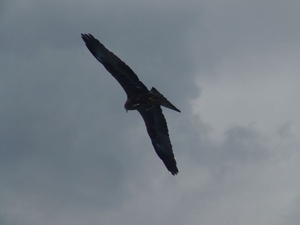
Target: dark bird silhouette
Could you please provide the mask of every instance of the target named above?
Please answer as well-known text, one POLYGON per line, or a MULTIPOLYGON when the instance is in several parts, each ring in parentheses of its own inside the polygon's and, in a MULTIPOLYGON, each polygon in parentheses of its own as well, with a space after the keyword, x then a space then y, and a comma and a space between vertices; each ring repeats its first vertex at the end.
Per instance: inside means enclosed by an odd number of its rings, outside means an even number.
POLYGON ((159 92, 154 87, 149 91, 147 88, 139 79, 129 66, 127 65, 120 59, 90 34, 80 34, 87 47, 93 55, 120 84, 127 94, 127 100, 124 106, 126 110, 137 110, 141 115, 144 120, 147 130, 155 150, 158 155, 172 175, 176 175, 178 171, 169 136, 168 127, 160 106, 163 106, 179 112, 181 111, 178 109, 171 103, 159 92))

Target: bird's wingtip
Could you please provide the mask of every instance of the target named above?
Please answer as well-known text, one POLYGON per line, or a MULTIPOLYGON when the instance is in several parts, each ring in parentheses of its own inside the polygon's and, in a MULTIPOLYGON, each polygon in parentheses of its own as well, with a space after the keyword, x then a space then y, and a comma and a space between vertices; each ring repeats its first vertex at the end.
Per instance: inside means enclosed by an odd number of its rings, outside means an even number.
POLYGON ((171 171, 171 174, 174 176, 178 174, 179 173, 178 169, 177 171, 171 171))

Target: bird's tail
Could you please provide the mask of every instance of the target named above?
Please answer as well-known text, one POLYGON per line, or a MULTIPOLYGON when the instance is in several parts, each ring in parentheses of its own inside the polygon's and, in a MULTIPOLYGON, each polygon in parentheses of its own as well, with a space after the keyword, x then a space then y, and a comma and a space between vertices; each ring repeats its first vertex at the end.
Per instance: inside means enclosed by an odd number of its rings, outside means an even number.
POLYGON ((155 96, 158 97, 158 103, 163 106, 170 109, 174 110, 178 112, 182 112, 177 108, 162 95, 158 90, 153 87, 152 87, 149 93, 150 93, 155 96))

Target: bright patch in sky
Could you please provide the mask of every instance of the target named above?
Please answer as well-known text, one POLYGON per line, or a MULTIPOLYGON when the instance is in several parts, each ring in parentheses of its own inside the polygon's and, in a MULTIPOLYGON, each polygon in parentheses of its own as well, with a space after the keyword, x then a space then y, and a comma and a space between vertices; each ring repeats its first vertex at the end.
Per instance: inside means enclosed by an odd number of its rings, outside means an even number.
POLYGON ((292 53, 281 53, 267 55, 263 57, 255 56, 251 58, 232 58, 226 59, 217 67, 216 72, 217 76, 215 79, 203 78, 198 78, 198 84, 202 91, 200 97, 192 102, 194 113, 199 114, 204 122, 211 124, 216 135, 220 135, 229 128, 236 125, 250 126, 270 135, 280 134, 283 128, 285 133, 294 137, 300 135, 300 122, 299 118, 300 112, 300 106, 299 102, 300 92, 300 69, 298 60, 300 55, 292 53))

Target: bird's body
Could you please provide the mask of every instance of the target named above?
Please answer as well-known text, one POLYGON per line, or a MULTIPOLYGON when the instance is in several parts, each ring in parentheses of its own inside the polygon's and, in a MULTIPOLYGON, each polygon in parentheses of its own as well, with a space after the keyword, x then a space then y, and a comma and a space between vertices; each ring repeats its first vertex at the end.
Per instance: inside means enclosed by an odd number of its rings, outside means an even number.
POLYGON ((159 92, 154 87, 149 91, 146 86, 142 83, 134 72, 124 62, 111 52, 102 44, 90 34, 82 34, 81 36, 87 47, 94 56, 121 85, 127 94, 127 100, 124 106, 125 110, 137 110, 143 118, 152 143, 157 154, 162 160, 169 171, 174 175, 178 174, 178 169, 176 165, 176 161, 173 152, 170 140, 166 121, 160 106, 162 106, 181 112, 159 92))
POLYGON ((181 111, 179 110, 172 104, 160 93, 154 88, 152 86, 152 89, 148 92, 139 94, 131 97, 127 99, 126 104, 125 102, 124 108, 127 110, 137 110, 143 108, 150 110, 151 110, 152 106, 156 104, 161 105, 179 112, 181 111))

